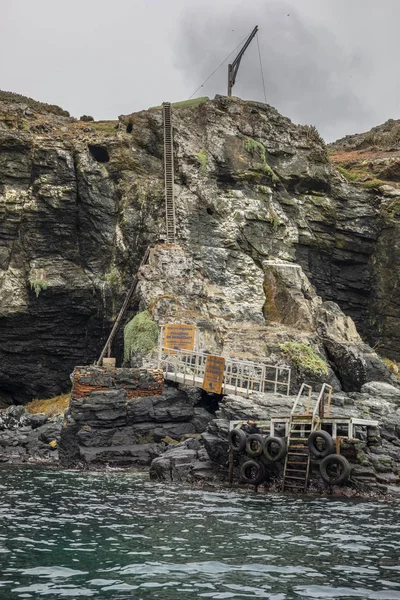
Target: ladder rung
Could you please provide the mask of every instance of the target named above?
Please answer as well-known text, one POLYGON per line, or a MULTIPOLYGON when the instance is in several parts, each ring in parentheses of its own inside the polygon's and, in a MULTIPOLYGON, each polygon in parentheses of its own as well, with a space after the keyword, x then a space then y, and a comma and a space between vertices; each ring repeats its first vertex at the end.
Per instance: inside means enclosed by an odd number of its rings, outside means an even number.
POLYGON ((305 480, 305 478, 301 477, 290 476, 289 474, 289 476, 285 476, 285 479, 298 480, 304 482, 305 480))

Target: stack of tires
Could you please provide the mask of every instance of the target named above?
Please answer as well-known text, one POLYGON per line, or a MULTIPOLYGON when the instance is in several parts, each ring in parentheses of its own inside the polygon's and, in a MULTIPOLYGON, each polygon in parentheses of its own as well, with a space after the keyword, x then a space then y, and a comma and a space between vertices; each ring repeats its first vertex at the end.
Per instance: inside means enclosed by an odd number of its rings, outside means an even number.
MULTIPOLYGON (((287 446, 285 438, 272 436, 267 436, 256 433, 248 434, 244 430, 236 428, 229 431, 229 441, 230 447, 234 453, 245 455, 246 459, 240 466, 240 477, 243 483, 258 486, 266 480, 268 472, 268 464, 276 463, 284 459, 287 453, 287 446)), ((319 430, 311 433, 308 439, 308 448, 312 460, 318 463, 321 477, 328 485, 342 485, 349 479, 351 469, 349 463, 345 457, 335 454, 335 448, 333 440, 329 433, 323 430, 319 430)))
POLYGON ((348 479, 350 475, 351 469, 349 462, 344 456, 335 454, 335 446, 332 437, 327 431, 322 430, 318 430, 311 433, 308 439, 308 448, 312 459, 319 462, 319 469, 321 477, 326 484, 333 485, 340 485, 345 483, 348 479))
POLYGON ((240 468, 240 477, 243 483, 249 484, 257 486, 264 482, 267 477, 267 467, 268 463, 275 463, 282 460, 286 455, 287 451, 285 439, 280 437, 265 436, 256 433, 248 434, 241 429, 232 429, 229 433, 229 443, 232 451, 246 456, 246 460, 242 464, 240 468))

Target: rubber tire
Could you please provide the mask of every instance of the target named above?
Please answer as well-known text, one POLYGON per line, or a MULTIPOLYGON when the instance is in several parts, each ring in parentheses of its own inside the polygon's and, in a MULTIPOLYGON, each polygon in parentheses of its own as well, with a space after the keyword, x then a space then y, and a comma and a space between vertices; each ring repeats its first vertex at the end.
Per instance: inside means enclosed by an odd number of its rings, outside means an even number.
POLYGON ((334 453, 335 448, 333 440, 330 434, 323 430, 318 430, 311 433, 308 439, 308 444, 309 452, 312 458, 317 459, 322 459, 334 453), (318 438, 323 439, 325 443, 325 447, 321 452, 315 445, 315 443, 318 438))
POLYGON ((247 437, 246 433, 242 429, 234 428, 229 433, 229 444, 231 448, 234 452, 242 452, 245 450, 247 437))
POLYGON ((329 455, 322 460, 319 466, 322 479, 329 485, 339 485, 346 482, 350 476, 351 470, 350 464, 346 458, 340 455, 332 454, 334 455, 329 455), (338 477, 334 478, 329 477, 327 472, 327 468, 330 464, 335 462, 339 464, 343 467, 342 471, 338 477))
POLYGON ((258 457, 262 455, 263 454, 264 446, 264 438, 259 434, 252 434, 247 437, 246 444, 246 453, 251 457, 258 457), (255 450, 251 449, 252 442, 257 442, 257 449, 255 450))
POLYGON ((281 460, 286 456, 287 450, 287 446, 284 438, 276 437, 271 436, 266 439, 264 445, 264 456, 271 462, 277 462, 281 460), (276 444, 281 448, 276 455, 271 454, 270 447, 272 444, 276 444))
POLYGON ((265 468, 263 464, 254 460, 249 460, 242 464, 240 471, 240 475, 241 479, 244 483, 257 486, 264 482, 266 478, 266 473, 265 468), (249 473, 250 469, 256 469, 256 475, 252 477, 249 473))

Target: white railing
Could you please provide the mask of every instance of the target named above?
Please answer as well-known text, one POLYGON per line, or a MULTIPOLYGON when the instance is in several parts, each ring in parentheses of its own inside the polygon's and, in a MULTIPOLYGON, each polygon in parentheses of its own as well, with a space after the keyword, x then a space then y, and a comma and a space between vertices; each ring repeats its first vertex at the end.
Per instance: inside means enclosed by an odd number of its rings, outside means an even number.
MULTIPOLYGON (((252 392, 271 392, 289 395, 291 374, 290 367, 234 359, 230 357, 225 357, 224 379, 222 393, 226 394, 230 393, 247 397, 252 392)), ((167 348, 160 348, 158 360, 158 368, 162 369, 166 379, 193 386, 202 386, 204 378, 207 353, 184 350, 172 351, 167 348)))
POLYGON ((328 389, 328 404, 326 412, 326 416, 329 416, 330 410, 331 401, 332 393, 333 389, 331 385, 324 383, 320 391, 313 413, 313 417, 325 417, 325 408, 324 404, 325 396, 325 390, 328 389), (320 408, 322 402, 322 413, 320 416, 320 408))
POLYGON ((308 390, 307 395, 307 405, 305 410, 305 414, 309 414, 311 402, 312 387, 307 384, 303 383, 302 384, 295 400, 290 414, 295 416, 297 406, 303 394, 305 389, 307 389, 308 390))

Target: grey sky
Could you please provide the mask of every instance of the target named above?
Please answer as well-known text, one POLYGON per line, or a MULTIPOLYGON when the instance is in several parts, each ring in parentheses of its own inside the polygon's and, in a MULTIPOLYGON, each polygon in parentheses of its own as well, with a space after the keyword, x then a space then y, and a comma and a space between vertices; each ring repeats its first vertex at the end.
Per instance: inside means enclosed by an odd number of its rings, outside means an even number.
MULTIPOLYGON (((59 104, 76 116, 86 113, 95 117, 109 119, 168 100, 175 101, 186 99, 243 38, 258 24, 268 102, 295 122, 315 124, 328 141, 344 135, 365 130, 390 118, 400 118, 400 84, 397 72, 400 42, 397 29, 400 18, 400 0, 235 0, 51 0, 0 0, 0 88, 21 93, 46 102, 59 104)), ((248 99, 263 100, 257 44, 255 39, 243 59, 233 94, 248 99)), ((227 64, 197 94, 213 97, 216 93, 226 93, 227 64)))

